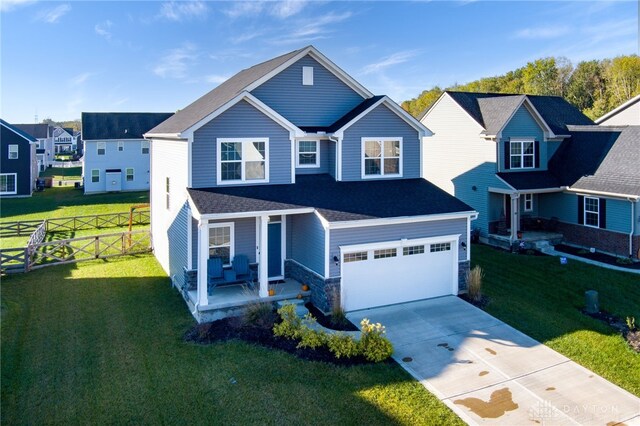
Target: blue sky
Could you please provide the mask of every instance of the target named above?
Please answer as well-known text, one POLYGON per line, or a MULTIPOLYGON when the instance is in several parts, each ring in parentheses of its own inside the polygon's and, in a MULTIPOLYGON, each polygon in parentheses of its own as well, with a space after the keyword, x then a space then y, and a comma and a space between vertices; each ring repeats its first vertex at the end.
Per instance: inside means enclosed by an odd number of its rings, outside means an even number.
POLYGON ((1 117, 10 122, 34 122, 34 116, 63 120, 79 118, 82 111, 173 111, 182 108, 240 70, 283 53, 312 44, 375 94, 387 94, 400 103, 435 85, 445 86, 503 73, 540 57, 565 55, 573 62, 638 53, 638 1, 578 2, 506 2, 465 1, 397 2, 260 1, 243 2, 185 1, 162 2, 150 1, 122 2, 2 0, 0 16, 1 48, 1 117))

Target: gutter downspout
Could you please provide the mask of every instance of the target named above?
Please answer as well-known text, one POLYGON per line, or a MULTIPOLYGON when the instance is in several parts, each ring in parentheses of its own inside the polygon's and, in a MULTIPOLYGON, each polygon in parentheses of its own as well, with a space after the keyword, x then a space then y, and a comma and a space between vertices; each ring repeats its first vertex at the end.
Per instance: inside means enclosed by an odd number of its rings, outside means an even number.
POLYGON ((629 258, 633 258, 633 237, 635 230, 635 202, 632 198, 627 198, 627 199, 631 204, 631 228, 629 236, 629 258))

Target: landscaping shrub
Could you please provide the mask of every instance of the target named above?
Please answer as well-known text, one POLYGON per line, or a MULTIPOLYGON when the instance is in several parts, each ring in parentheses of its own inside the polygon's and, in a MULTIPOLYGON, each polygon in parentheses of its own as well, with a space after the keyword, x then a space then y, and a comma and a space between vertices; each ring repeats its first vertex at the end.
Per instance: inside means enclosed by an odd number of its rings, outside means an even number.
POLYGON ((302 335, 302 319, 296 314, 294 305, 286 305, 277 310, 277 312, 280 316, 282 320, 280 323, 275 325, 273 329, 274 335, 291 339, 300 339, 302 335))
POLYGON ((482 299, 482 281, 484 276, 484 272, 480 266, 476 265, 475 267, 470 270, 466 273, 466 280, 468 292, 468 296, 471 301, 476 302, 480 302, 482 299))
POLYGON ((362 355, 368 360, 374 362, 380 362, 385 360, 390 357, 393 352, 393 347, 389 340, 382 335, 385 333, 385 327, 378 323, 372 324, 366 318, 361 321, 361 327, 362 335, 359 344, 362 355))
POLYGON ((305 348, 316 349, 323 346, 326 346, 327 342, 327 335, 324 331, 314 330, 304 325, 301 330, 301 337, 300 341, 297 346, 297 348, 305 348))
POLYGON ((345 311, 341 305, 340 300, 340 294, 338 290, 334 287, 331 293, 332 304, 331 315, 331 322, 334 327, 344 327, 348 322, 345 311))
POLYGON ((259 327, 271 327, 276 320, 277 316, 274 312, 272 303, 259 301, 261 300, 257 296, 257 291, 249 289, 248 287, 243 287, 243 293, 249 295, 256 295, 256 298, 251 302, 245 306, 243 317, 244 324, 253 325, 259 327))
POLYGON ((360 349, 358 343, 351 335, 340 333, 336 333, 328 336, 327 346, 336 358, 349 358, 357 356, 360 354, 360 349))

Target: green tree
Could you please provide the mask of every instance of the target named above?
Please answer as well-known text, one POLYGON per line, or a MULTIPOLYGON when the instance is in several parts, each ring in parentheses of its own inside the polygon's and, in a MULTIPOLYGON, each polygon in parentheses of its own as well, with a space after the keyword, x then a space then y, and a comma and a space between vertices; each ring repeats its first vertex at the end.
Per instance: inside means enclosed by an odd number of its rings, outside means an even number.
POLYGON ((636 55, 622 56, 614 58, 606 68, 604 73, 607 84, 607 92, 609 99, 609 106, 613 108, 625 102, 640 93, 640 57, 636 55))
MULTIPOLYGON (((596 100, 605 99, 605 93, 606 83, 603 74, 603 69, 601 63, 596 60, 580 62, 576 67, 570 77, 566 95, 567 100, 582 111, 592 109, 596 100)), ((606 103, 600 105, 596 109, 606 108, 606 103)))
POLYGON ((415 117, 420 117, 441 95, 444 91, 439 87, 437 86, 431 89, 423 91, 419 96, 408 101, 404 101, 401 105, 405 110, 415 117))
POLYGON ((528 94, 537 95, 558 95, 559 89, 557 83, 559 79, 559 72, 557 67, 555 58, 549 57, 530 62, 524 67, 522 75, 523 79, 524 92, 528 94))

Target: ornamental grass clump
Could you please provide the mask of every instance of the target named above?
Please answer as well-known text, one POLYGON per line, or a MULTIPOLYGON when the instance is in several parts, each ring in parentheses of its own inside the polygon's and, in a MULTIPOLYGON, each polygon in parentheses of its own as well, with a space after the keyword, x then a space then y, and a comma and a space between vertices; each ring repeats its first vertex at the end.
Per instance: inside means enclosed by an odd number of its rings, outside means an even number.
POLYGON ((482 281, 484 277, 484 270, 479 266, 477 265, 472 269, 466 272, 466 280, 468 292, 468 296, 471 301, 476 302, 480 302, 482 299, 482 281))

